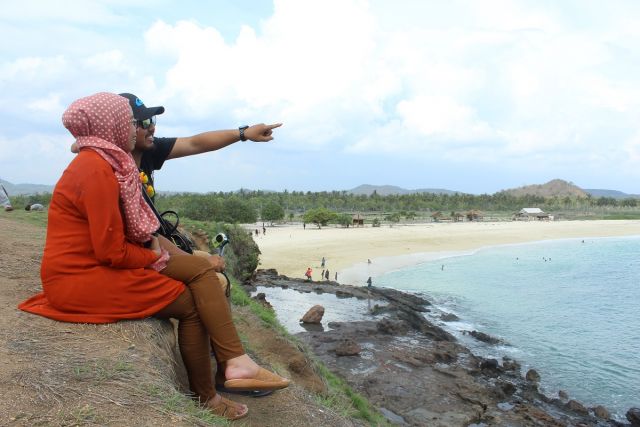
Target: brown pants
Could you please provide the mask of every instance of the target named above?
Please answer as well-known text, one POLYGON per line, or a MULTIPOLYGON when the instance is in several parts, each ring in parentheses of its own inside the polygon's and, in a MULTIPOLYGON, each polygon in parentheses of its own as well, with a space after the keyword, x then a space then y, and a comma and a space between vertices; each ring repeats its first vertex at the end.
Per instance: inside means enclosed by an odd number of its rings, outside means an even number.
POLYGON ((215 395, 215 389, 213 385, 209 341, 212 346, 219 364, 245 354, 231 317, 230 309, 216 273, 206 259, 190 255, 171 256, 168 265, 161 273, 186 284, 187 288, 177 299, 154 315, 160 318, 174 318, 179 321, 178 332, 179 347, 187 372, 191 391, 197 395, 203 403, 215 395))

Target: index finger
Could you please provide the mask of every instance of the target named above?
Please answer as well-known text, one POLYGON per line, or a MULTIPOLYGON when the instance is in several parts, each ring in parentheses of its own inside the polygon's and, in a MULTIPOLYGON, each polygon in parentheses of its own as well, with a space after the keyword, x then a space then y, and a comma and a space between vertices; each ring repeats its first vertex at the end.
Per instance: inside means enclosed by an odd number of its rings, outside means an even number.
POLYGON ((270 129, 274 129, 279 127, 282 126, 282 123, 275 123, 277 124, 265 125, 270 129))

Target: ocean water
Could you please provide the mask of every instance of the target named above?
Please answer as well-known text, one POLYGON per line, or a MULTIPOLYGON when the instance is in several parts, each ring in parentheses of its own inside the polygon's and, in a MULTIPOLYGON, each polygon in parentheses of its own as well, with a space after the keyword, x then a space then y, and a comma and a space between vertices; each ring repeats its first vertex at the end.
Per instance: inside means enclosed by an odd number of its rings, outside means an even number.
POLYGON ((558 390, 566 390, 571 397, 591 406, 603 404, 618 418, 622 418, 629 407, 640 407, 640 236, 624 238, 571 239, 487 248, 468 255, 445 258, 385 274, 375 279, 375 285, 426 294, 437 308, 430 316, 453 333, 476 353, 491 357, 509 356, 523 364, 523 372, 534 367, 542 377, 541 388, 547 395, 557 395, 558 390), (480 343, 461 331, 474 329, 501 338, 506 345, 491 346, 480 343), (443 323, 439 321, 440 310, 457 314, 461 321, 443 323))

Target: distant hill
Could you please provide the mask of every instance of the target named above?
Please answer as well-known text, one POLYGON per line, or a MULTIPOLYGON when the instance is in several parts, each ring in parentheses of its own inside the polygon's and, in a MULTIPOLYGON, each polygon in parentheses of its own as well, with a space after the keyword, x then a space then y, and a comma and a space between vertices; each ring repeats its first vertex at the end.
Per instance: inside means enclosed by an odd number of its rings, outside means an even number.
POLYGON ((596 198, 601 197, 605 197, 617 199, 640 198, 640 194, 630 194, 615 190, 599 189, 584 189, 585 192, 596 198))
POLYGON ((6 190, 9 194, 9 196, 22 195, 29 195, 39 193, 52 193, 54 187, 50 185, 32 184, 14 184, 4 180, 0 179, 0 183, 4 186, 6 190))
POLYGON ((513 189, 504 190, 498 193, 505 193, 509 195, 517 197, 527 195, 533 195, 541 197, 577 197, 584 198, 588 197, 587 192, 574 184, 560 179, 555 179, 553 180, 541 185, 529 185, 513 189))
POLYGON ((395 186, 389 185, 372 185, 364 184, 347 191, 347 193, 357 195, 371 195, 375 191, 380 196, 424 193, 447 194, 461 194, 461 192, 444 189, 430 189, 432 188, 410 190, 395 186))

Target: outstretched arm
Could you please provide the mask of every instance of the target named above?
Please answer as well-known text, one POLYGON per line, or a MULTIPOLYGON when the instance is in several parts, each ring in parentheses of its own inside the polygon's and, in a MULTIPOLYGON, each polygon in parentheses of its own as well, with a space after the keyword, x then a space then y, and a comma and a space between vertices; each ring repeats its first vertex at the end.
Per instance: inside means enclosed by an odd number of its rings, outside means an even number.
MULTIPOLYGON (((240 141, 240 133, 238 129, 224 130, 206 132, 189 137, 178 137, 168 157, 170 159, 182 157, 218 150, 234 143, 240 141)), ((272 133, 273 129, 280 127, 283 123, 277 123, 268 125, 262 124, 253 125, 246 129, 244 133, 247 139, 256 142, 267 142, 273 139, 272 133)))

